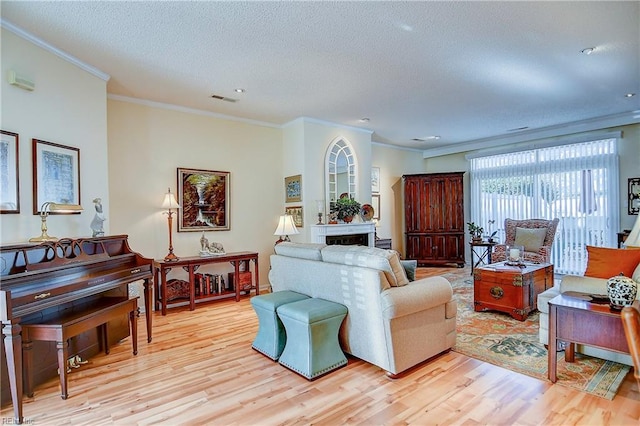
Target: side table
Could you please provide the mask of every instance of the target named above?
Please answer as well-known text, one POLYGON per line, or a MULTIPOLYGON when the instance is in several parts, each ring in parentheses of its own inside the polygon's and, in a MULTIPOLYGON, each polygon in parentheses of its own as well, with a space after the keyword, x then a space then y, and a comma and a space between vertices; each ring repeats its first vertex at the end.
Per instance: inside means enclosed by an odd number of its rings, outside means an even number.
POLYGON ((473 275, 475 268, 482 265, 491 264, 491 256, 494 246, 498 243, 492 242, 476 242, 470 241, 471 253, 471 275, 473 275))
MULTIPOLYGON (((574 363, 575 344, 581 344, 628 354, 629 350, 622 324, 619 311, 612 310, 608 304, 595 303, 561 294, 549 301, 549 329, 548 352, 548 372, 549 380, 554 383, 557 381, 557 341, 564 341, 568 343, 565 352, 565 361, 574 363)), ((639 302, 635 301, 634 306, 638 307, 639 302)))

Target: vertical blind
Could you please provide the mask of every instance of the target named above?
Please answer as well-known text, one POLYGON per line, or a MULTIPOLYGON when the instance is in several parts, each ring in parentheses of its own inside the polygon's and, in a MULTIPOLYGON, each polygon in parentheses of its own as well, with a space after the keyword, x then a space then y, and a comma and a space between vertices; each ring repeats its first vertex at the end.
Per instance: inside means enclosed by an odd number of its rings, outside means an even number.
POLYGON ((497 230, 495 238, 499 241, 504 241, 504 222, 505 218, 518 219, 560 219, 552 250, 551 261, 557 274, 582 274, 586 268, 587 254, 585 245, 614 247, 617 242, 616 231, 619 220, 618 197, 618 170, 617 137, 593 141, 533 149, 470 159, 471 199, 471 220, 483 227, 488 235, 497 230))

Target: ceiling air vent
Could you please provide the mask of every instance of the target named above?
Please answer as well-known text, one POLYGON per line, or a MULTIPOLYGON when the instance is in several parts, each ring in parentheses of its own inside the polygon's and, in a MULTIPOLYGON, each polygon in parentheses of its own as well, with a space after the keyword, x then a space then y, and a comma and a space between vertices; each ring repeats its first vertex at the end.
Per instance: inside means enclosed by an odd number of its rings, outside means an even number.
POLYGON ((235 99, 219 95, 214 95, 216 94, 212 95, 211 94, 211 98, 222 101, 233 103, 237 102, 237 99, 235 99))

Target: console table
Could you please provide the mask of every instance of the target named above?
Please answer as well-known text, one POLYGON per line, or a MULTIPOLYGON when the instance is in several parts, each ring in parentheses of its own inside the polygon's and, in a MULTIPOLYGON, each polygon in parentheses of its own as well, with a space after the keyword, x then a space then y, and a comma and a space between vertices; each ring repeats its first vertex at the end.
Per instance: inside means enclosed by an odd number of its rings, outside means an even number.
POLYGON ((259 293, 259 276, 258 253, 244 251, 204 257, 197 256, 191 257, 183 257, 176 261, 171 261, 157 260, 154 262, 155 272, 155 278, 154 282, 155 292, 155 310, 161 310, 162 316, 166 315, 166 311, 168 306, 167 293, 167 274, 174 268, 180 267, 188 273, 189 301, 189 309, 194 311, 196 303, 229 298, 235 296, 236 301, 240 301, 240 284, 241 276, 240 265, 243 264, 248 272, 250 263, 254 263, 254 276, 253 281, 250 285, 249 292, 254 288, 257 296, 259 293), (195 274, 198 268, 203 265, 217 263, 225 263, 230 262, 234 267, 233 280, 233 287, 231 291, 222 291, 216 294, 200 295, 196 298, 195 283, 195 274))

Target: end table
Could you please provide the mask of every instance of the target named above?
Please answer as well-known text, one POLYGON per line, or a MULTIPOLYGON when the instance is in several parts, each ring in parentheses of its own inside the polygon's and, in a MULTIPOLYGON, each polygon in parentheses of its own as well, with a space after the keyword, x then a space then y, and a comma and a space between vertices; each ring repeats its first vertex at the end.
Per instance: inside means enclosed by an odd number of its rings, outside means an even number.
POLYGON ((494 242, 475 242, 471 241, 470 243, 471 251, 471 275, 473 275, 475 268, 479 266, 487 264, 491 264, 491 256, 493 248, 498 243, 494 242))

